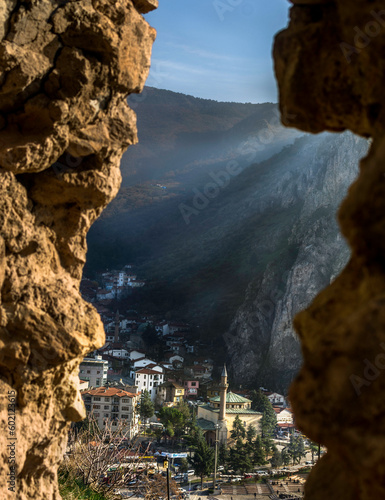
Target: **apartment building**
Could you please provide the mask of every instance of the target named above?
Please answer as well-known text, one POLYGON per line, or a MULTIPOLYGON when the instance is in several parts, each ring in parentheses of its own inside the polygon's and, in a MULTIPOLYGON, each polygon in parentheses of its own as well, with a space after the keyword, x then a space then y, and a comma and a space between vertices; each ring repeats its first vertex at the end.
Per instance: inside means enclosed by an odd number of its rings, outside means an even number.
POLYGON ((107 383, 108 361, 102 359, 102 356, 99 355, 94 358, 86 358, 80 363, 79 370, 79 379, 83 381, 89 381, 89 387, 100 387, 107 383))
POLYGON ((81 393, 88 416, 90 413, 97 422, 100 429, 111 423, 112 429, 120 424, 124 426, 124 430, 130 438, 138 433, 138 416, 136 412, 136 408, 140 396, 140 392, 131 392, 119 388, 111 387, 100 387, 86 390, 81 393))
POLYGON ((146 390, 150 393, 152 402, 154 402, 159 389, 159 385, 164 382, 164 373, 153 369, 145 368, 135 371, 135 385, 138 387, 138 391, 142 392, 146 390))

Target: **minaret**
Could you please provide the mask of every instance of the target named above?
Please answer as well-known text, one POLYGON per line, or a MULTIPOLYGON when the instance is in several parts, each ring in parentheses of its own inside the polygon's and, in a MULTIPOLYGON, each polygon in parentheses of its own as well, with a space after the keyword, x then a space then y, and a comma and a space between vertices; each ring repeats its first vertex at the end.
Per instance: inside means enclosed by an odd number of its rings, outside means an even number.
POLYGON ((115 320, 115 326, 114 339, 114 343, 117 343, 119 340, 119 327, 120 323, 119 310, 117 310, 115 320))
POLYGON ((220 397, 220 410, 218 419, 218 423, 222 422, 220 421, 225 421, 226 415, 226 398, 228 385, 227 380, 227 374, 226 365, 224 365, 223 370, 221 376, 221 381, 219 385, 220 397))
POLYGON ((226 400, 228 384, 227 381, 227 374, 226 365, 224 365, 223 370, 221 376, 221 381, 219 385, 220 397, 220 406, 218 419, 218 423, 219 427, 218 432, 219 443, 226 445, 227 443, 227 434, 226 411, 226 400))

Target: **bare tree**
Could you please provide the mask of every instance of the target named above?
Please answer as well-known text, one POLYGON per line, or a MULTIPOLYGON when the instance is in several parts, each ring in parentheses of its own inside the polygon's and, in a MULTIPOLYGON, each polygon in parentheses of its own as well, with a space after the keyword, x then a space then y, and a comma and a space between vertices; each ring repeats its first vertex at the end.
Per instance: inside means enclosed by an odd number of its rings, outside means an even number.
MULTIPOLYGON (((167 491, 166 478, 156 472, 153 464, 149 463, 144 457, 148 456, 150 443, 144 451, 138 441, 129 439, 127 427, 121 422, 107 422, 101 430, 91 414, 81 430, 71 429, 65 459, 60 469, 60 473, 80 480, 85 485, 96 491, 102 492, 108 498, 121 498, 116 494, 120 489, 129 487, 133 497, 139 493, 144 496, 146 500, 157 500, 161 497, 166 497, 167 491)), ((181 497, 176 481, 170 481, 170 495, 181 497)))

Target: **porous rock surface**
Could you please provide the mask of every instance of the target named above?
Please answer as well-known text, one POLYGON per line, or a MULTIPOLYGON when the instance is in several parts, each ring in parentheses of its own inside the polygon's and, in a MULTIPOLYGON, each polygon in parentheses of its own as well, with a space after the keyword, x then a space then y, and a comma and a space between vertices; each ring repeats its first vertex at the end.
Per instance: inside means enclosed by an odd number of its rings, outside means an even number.
POLYGON ((385 497, 385 260, 385 153, 384 124, 385 96, 383 90, 385 71, 385 2, 364 0, 352 2, 348 0, 296 0, 291 11, 291 20, 288 28, 276 37, 274 54, 280 93, 280 105, 285 117, 291 115, 291 125, 310 132, 351 130, 356 133, 374 139, 369 154, 361 163, 359 176, 352 186, 339 212, 341 229, 351 248, 351 259, 337 279, 315 298, 312 304, 295 318, 295 327, 301 339, 304 363, 290 393, 297 424, 310 438, 327 446, 328 452, 313 470, 307 483, 305 498, 312 500, 365 500, 385 497))
POLYGON ((156 0, 4 0, 0 4, 0 363, 1 434, 0 498, 5 499, 60 499, 55 475, 64 451, 69 423, 84 418, 85 412, 78 389, 78 364, 86 354, 104 343, 104 332, 98 313, 79 295, 79 286, 86 253, 86 235, 90 226, 116 194, 120 184, 119 159, 126 148, 137 141, 135 113, 126 104, 126 95, 141 91, 149 71, 151 50, 156 33, 141 16, 158 6, 156 0), (16 460, 18 475, 14 492, 9 481, 10 431, 8 424, 8 396, 13 390, 17 396, 16 423, 16 460))

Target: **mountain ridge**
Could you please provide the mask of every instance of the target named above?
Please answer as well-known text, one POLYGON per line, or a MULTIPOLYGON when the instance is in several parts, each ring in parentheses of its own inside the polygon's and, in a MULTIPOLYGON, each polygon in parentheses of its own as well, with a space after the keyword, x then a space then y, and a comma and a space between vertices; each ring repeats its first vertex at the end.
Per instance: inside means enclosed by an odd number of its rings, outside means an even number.
MULTIPOLYGON (((91 266, 123 264, 128 260, 137 262, 142 274, 150 280, 151 304, 200 326, 202 339, 210 339, 219 361, 227 360, 237 383, 250 384, 270 382, 270 387, 285 389, 302 361, 298 345, 291 324, 292 315, 309 301, 321 287, 325 286, 346 261, 348 252, 339 234, 335 218, 335 212, 357 170, 358 159, 366 153, 367 142, 350 134, 310 136, 284 129, 277 122, 276 105, 266 105, 259 116, 249 115, 226 130, 217 130, 200 149, 199 133, 179 135, 168 152, 166 170, 163 161, 151 163, 146 171, 147 179, 139 184, 136 174, 131 177, 127 165, 133 158, 124 159, 121 166, 126 180, 118 197, 91 231, 89 241, 91 266), (324 272, 319 275, 315 271, 316 248, 323 248, 326 259, 321 255, 319 262, 323 262, 324 272), (257 300, 274 312, 267 316, 254 304, 257 300), (181 209, 182 204, 192 209, 187 223, 181 209), (199 206, 193 202, 198 193, 206 201, 199 206), (189 157, 186 152, 189 146, 193 152, 189 157), (329 243, 330 251, 324 246, 323 240, 329 243), (309 257, 311 266, 304 266, 309 257), (303 269, 309 269, 309 277, 303 269)), ((163 129, 157 138, 151 137, 158 129, 152 128, 142 146, 142 161, 146 162, 147 149, 153 140, 155 153, 161 155, 161 149, 156 146, 164 134, 163 129)), ((138 114, 146 123, 148 110, 138 105, 138 114)), ((164 113, 165 100, 162 92, 162 111, 156 110, 158 121, 164 113)), ((152 92, 151 106, 156 108, 156 93, 152 92)))

